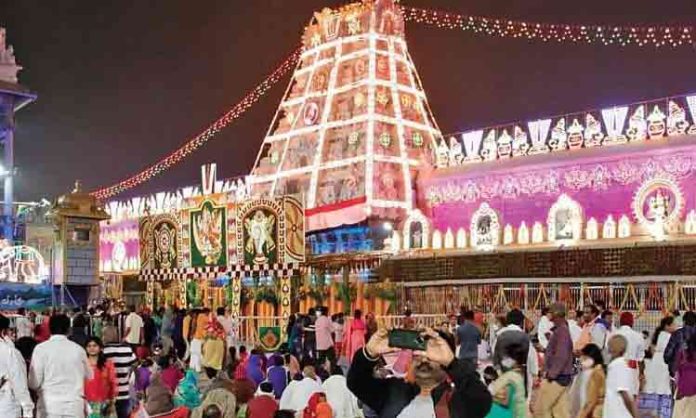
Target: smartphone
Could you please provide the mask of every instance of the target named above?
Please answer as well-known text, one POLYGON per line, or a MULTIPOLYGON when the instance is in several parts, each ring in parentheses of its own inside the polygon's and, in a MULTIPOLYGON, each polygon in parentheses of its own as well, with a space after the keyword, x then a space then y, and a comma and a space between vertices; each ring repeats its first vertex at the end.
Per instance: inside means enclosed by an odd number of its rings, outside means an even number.
POLYGON ((419 331, 402 329, 394 329, 389 331, 388 338, 389 346, 395 348, 401 348, 415 350, 420 350, 422 351, 426 349, 426 342, 419 331))

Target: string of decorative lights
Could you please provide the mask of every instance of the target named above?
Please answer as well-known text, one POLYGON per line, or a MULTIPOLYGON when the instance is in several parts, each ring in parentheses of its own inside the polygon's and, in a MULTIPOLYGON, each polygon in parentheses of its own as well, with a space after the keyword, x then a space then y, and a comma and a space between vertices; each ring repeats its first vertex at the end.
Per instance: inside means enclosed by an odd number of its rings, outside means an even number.
MULTIPOLYGON (((460 14, 407 6, 402 6, 405 20, 446 29, 457 29, 490 36, 534 40, 545 42, 567 42, 621 46, 688 47, 695 47, 694 26, 674 26, 664 25, 642 26, 622 26, 559 24, 520 21, 460 14)), ((295 67, 302 54, 302 46, 292 53, 263 81, 252 90, 238 103, 199 134, 167 156, 138 173, 114 185, 91 192, 97 199, 107 199, 143 183, 173 166, 211 139, 219 132, 243 114, 264 95, 289 71, 295 67)))
POLYGON ((303 48, 299 47, 293 52, 268 76, 233 107, 200 133, 170 154, 157 162, 136 174, 114 185, 97 190, 90 194, 101 200, 105 200, 145 182, 180 162, 180 161, 210 140, 219 132, 242 115, 274 86, 289 71, 295 68, 300 58, 303 48))
POLYGON ((490 36, 509 38, 518 38, 548 42, 566 42, 620 46, 625 46, 684 47, 694 47, 694 26, 671 26, 665 25, 643 26, 619 26, 597 25, 560 24, 518 21, 505 19, 466 15, 406 6, 402 6, 405 20, 446 29, 457 29, 490 36))

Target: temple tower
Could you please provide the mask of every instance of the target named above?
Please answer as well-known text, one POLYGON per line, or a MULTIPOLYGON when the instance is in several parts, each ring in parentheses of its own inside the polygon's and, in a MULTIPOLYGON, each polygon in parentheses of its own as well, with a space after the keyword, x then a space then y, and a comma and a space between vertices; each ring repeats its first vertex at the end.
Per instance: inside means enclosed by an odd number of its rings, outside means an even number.
POLYGON ((110 218, 96 198, 82 190, 79 180, 72 191, 59 197, 54 203, 47 216, 53 223, 55 234, 53 249, 53 285, 61 285, 61 305, 64 305, 64 291, 68 285, 74 290, 81 289, 86 301, 91 300, 99 296, 99 222, 110 218))
POLYGON ((286 194, 304 194, 308 231, 358 223, 370 217, 385 219, 399 219, 414 206, 413 181, 417 170, 432 163, 434 151, 442 136, 430 111, 420 79, 410 56, 404 36, 404 19, 401 11, 392 0, 365 0, 334 10, 326 8, 314 14, 303 35, 304 49, 300 61, 268 131, 249 179, 253 196, 274 196, 286 194))

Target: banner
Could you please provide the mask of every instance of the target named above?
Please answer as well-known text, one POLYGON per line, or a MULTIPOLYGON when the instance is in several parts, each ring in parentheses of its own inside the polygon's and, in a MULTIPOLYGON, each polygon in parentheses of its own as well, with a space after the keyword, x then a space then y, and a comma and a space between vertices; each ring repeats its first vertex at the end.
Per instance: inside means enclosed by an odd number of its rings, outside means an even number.
POLYGON ((263 350, 267 352, 273 352, 277 350, 281 344, 281 328, 278 326, 259 326, 258 332, 260 344, 263 350))
POLYGON ((11 283, 0 283, 0 310, 15 310, 21 307, 33 310, 39 310, 51 307, 52 295, 52 290, 50 286, 46 285, 35 285, 11 283))

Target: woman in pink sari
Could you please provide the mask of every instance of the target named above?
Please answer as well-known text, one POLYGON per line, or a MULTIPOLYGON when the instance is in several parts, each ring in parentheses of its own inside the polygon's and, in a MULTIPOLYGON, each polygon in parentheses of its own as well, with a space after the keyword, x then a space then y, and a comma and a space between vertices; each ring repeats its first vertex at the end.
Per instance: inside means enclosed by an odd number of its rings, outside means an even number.
POLYGON ((344 344, 346 356, 350 364, 352 361, 354 353, 365 345, 366 324, 362 319, 362 312, 359 310, 355 310, 353 318, 349 324, 344 335, 344 344))

